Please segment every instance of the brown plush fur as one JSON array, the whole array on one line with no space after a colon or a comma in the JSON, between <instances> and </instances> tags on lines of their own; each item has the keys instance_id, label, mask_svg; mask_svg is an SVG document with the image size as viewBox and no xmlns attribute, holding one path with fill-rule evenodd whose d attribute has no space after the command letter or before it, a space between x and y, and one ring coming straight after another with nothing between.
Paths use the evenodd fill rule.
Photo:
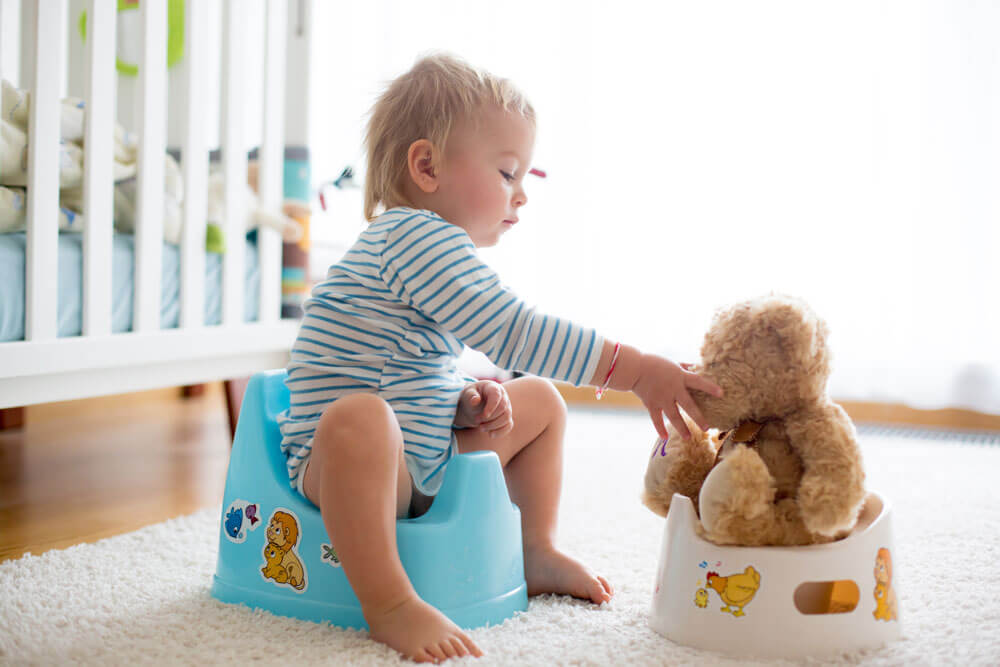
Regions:
<instances>
[{"instance_id":1,"label":"brown plush fur","mask_svg":"<svg viewBox=\"0 0 1000 667\"><path fill-rule=\"evenodd\" d=\"M711 428L726 432L749 420L763 423L753 446L731 443L721 450L718 435L702 432L688 419L692 437L682 441L671 425L666 447L659 440L647 468L643 501L654 512L666 516L674 492L690 497L698 508L706 538L720 544L759 545L792 545L828 542L846 534L854 526L865 496L862 459L851 420L825 393L830 367L826 324L800 299L772 295L741 303L716 313L701 350L702 363L692 369L724 388L723 398L691 392Z\"/></svg>"}]
</instances>

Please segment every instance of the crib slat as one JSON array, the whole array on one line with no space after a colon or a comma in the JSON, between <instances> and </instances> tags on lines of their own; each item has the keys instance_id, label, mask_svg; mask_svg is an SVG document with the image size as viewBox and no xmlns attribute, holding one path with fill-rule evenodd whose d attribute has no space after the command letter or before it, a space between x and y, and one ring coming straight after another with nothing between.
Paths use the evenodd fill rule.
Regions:
<instances>
[{"instance_id":1,"label":"crib slat","mask_svg":"<svg viewBox=\"0 0 1000 667\"><path fill-rule=\"evenodd\" d=\"M184 185L184 216L181 246L181 302L180 325L183 329L204 326L205 236L207 201L208 157L204 129L204 103L206 86L205 69L199 65L207 60L205 43L207 39L205 2L188 2L186 6L184 67L186 75L185 131L182 150L182 162Z\"/></svg>"},{"instance_id":2,"label":"crib slat","mask_svg":"<svg viewBox=\"0 0 1000 667\"><path fill-rule=\"evenodd\" d=\"M137 121L139 137L137 194L137 214L135 240L135 296L133 316L133 332L149 331L159 329L160 309L160 289L162 260L166 132L166 27L167 21L166 0L143 0L140 5L142 40L139 68L139 91Z\"/></svg>"},{"instance_id":3,"label":"crib slat","mask_svg":"<svg viewBox=\"0 0 1000 667\"><path fill-rule=\"evenodd\" d=\"M282 0L268 0L265 21L264 86L263 97L264 121L259 173L260 205L267 211L280 212L283 199L284 90L286 39L287 3ZM263 227L259 230L258 243L260 274L260 296L259 319L263 321L274 321L280 317L281 284L281 238L277 230Z\"/></svg>"},{"instance_id":4,"label":"crib slat","mask_svg":"<svg viewBox=\"0 0 1000 667\"><path fill-rule=\"evenodd\" d=\"M18 87L22 87L19 72L19 55L21 46L20 7L20 0L0 0L0 79L6 79Z\"/></svg>"},{"instance_id":5,"label":"crib slat","mask_svg":"<svg viewBox=\"0 0 1000 667\"><path fill-rule=\"evenodd\" d=\"M21 0L20 13L21 35L19 71L20 88L25 89L30 87L33 80L35 68L35 53L37 48L36 27L38 10L37 3L26 0Z\"/></svg>"},{"instance_id":6,"label":"crib slat","mask_svg":"<svg viewBox=\"0 0 1000 667\"><path fill-rule=\"evenodd\" d=\"M245 198L248 162L244 138L243 123L245 43L245 23L240 13L245 10L237 0L225 0L223 23L222 98L220 107L224 187L225 228L226 250L223 261L222 324L233 325L243 322L243 296L246 214Z\"/></svg>"},{"instance_id":7,"label":"crib slat","mask_svg":"<svg viewBox=\"0 0 1000 667\"><path fill-rule=\"evenodd\" d=\"M115 53L116 31L114 6L100 0L89 0L87 8L88 24L86 94L85 164L84 187L84 268L83 332L85 336L109 335L111 331L111 269L113 189L112 150L114 143L115 89Z\"/></svg>"},{"instance_id":8,"label":"crib slat","mask_svg":"<svg viewBox=\"0 0 1000 667\"><path fill-rule=\"evenodd\" d=\"M27 80L31 90L31 105L29 120L27 215L26 282L25 302L26 306L25 340L37 341L55 338L57 334L58 272L58 236L60 149L60 85L64 48L59 32L66 13L66 5L60 1L41 2L33 7L31 31L33 46L31 75Z\"/></svg>"}]
</instances>

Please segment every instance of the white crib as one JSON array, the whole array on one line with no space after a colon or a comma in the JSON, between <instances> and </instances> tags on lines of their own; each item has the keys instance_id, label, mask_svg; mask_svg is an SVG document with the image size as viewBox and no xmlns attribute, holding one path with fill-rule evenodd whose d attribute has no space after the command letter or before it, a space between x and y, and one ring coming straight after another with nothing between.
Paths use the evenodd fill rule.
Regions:
<instances>
[{"instance_id":1,"label":"white crib","mask_svg":"<svg viewBox=\"0 0 1000 667\"><path fill-rule=\"evenodd\" d=\"M0 343L0 408L189 384L245 376L259 370L284 366L298 326L297 320L281 319L282 241L276 230L259 228L257 242L260 283L257 321L243 322L245 216L239 195L248 167L243 118L245 104L262 105L263 131L259 154L260 205L277 211L281 207L286 118L286 72L307 71L308 32L302 29L302 13L309 0L266 0L253 6L264 12L264 72L248 72L242 57L246 4L237 0L223 0L221 36L206 36L205 1L186 0L184 59L197 64L214 40L222 44L220 136L225 192L227 250L222 261L222 312L220 325L204 325L206 202L209 151L203 107L206 85L201 67L186 66L181 169L185 194L180 259L180 315L177 329L159 329L167 93L167 0L140 1L141 45L137 83L136 130L139 135L137 218L135 234L133 316L129 333L112 333L112 134L116 117L116 0L87 1L86 79L82 335L57 337L58 176L61 83L66 75L67 29L74 21L67 0L0 0L0 71L19 66L20 84L33 96L30 110L25 265L25 339ZM263 77L263 100L246 100L244 83L250 75ZM12 65L11 42L18 38L17 65Z\"/></svg>"}]
</instances>

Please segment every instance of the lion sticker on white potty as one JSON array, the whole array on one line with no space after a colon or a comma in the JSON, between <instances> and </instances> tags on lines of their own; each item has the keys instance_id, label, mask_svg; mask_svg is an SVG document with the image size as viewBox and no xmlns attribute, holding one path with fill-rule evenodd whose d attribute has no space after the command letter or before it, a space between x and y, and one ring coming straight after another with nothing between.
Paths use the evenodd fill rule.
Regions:
<instances>
[{"instance_id":1,"label":"lion sticker on white potty","mask_svg":"<svg viewBox=\"0 0 1000 667\"><path fill-rule=\"evenodd\" d=\"M892 559L889 549L883 547L878 550L874 572L876 584L873 594L876 602L876 607L873 613L874 619L888 621L897 620L897 601L895 592L892 586Z\"/></svg>"}]
</instances>

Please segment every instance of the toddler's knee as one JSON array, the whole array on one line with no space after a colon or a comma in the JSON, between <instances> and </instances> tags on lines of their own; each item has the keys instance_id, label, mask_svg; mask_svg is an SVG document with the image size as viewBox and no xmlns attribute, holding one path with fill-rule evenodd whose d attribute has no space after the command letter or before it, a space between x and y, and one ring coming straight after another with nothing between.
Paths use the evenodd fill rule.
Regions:
<instances>
[{"instance_id":1,"label":"toddler's knee","mask_svg":"<svg viewBox=\"0 0 1000 667\"><path fill-rule=\"evenodd\" d=\"M532 391L536 405L542 406L546 414L551 416L552 421L565 422L567 415L567 408L566 403L562 395L551 381L545 378L535 377L531 377L532 387Z\"/></svg>"},{"instance_id":2,"label":"toddler's knee","mask_svg":"<svg viewBox=\"0 0 1000 667\"><path fill-rule=\"evenodd\" d=\"M321 446L334 451L341 455L362 452L369 456L381 453L397 455L401 446L401 435L392 409L383 399L373 394L357 393L338 399L323 412L316 430L316 440Z\"/></svg>"}]
</instances>

